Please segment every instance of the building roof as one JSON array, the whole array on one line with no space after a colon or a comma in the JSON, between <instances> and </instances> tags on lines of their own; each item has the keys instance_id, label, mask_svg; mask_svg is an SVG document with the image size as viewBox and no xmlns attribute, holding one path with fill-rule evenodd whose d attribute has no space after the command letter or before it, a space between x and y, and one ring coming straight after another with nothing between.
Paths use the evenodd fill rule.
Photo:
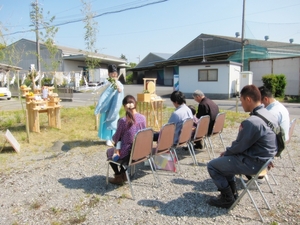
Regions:
<instances>
[{"instance_id":1,"label":"building roof","mask_svg":"<svg viewBox=\"0 0 300 225\"><path fill-rule=\"evenodd\" d=\"M58 50L62 51L62 55L63 59L70 60L81 61L85 61L86 57L87 56L88 56L100 59L102 63L111 63L122 64L126 64L127 61L124 59L109 55L96 53L91 53L85 50L79 49L63 46L57 45ZM37 42L31 40L25 39L23 38L16 42L18 42L30 42L34 44ZM45 47L45 44L43 42L39 42L42 47ZM12 45L16 43L15 41L15 43L11 44Z\"/></svg>"},{"instance_id":2,"label":"building roof","mask_svg":"<svg viewBox=\"0 0 300 225\"><path fill-rule=\"evenodd\" d=\"M133 69L138 68L142 68L153 67L155 64L156 63L167 60L168 58L172 56L172 54L166 53L150 53Z\"/></svg>"},{"instance_id":3,"label":"building roof","mask_svg":"<svg viewBox=\"0 0 300 225\"><path fill-rule=\"evenodd\" d=\"M124 63L128 62L124 59L109 55L97 53L98 52L92 53L91 53L85 50L77 49L64 46L61 46L57 45L58 49L60 49L61 50L63 55L63 59L70 59L80 61L84 61L87 56L100 59L103 63L108 62L113 62L111 61L118 63Z\"/></svg>"},{"instance_id":4,"label":"building roof","mask_svg":"<svg viewBox=\"0 0 300 225\"><path fill-rule=\"evenodd\" d=\"M0 63L0 72L6 72L12 70L22 70L22 68L10 65Z\"/></svg>"},{"instance_id":5,"label":"building roof","mask_svg":"<svg viewBox=\"0 0 300 225\"><path fill-rule=\"evenodd\" d=\"M217 35L205 34L201 34L194 39L170 57L163 58L154 53L150 53L140 62L136 68L137 70L153 68L160 68L164 66L172 66L178 65L184 63L199 63L203 61L208 61L210 62L224 60L231 60L231 56L235 55L237 52L241 51L242 43L241 44L242 39L239 37L232 37ZM300 55L300 45L286 42L278 42L262 40L248 39L244 39L244 46L249 49L256 50L260 49L262 51L266 52L271 55L278 54Z\"/></svg>"}]
</instances>

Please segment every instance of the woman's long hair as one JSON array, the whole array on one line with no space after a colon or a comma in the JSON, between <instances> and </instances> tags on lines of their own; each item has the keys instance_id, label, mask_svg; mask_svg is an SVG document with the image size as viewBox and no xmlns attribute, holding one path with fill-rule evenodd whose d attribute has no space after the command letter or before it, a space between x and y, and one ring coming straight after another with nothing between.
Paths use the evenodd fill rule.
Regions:
<instances>
[{"instance_id":1,"label":"woman's long hair","mask_svg":"<svg viewBox=\"0 0 300 225\"><path fill-rule=\"evenodd\" d=\"M126 120L130 128L135 122L135 117L133 113L133 111L136 107L136 99L131 95L126 95L128 96L124 96L126 97L124 98L122 103L126 111Z\"/></svg>"}]
</instances>

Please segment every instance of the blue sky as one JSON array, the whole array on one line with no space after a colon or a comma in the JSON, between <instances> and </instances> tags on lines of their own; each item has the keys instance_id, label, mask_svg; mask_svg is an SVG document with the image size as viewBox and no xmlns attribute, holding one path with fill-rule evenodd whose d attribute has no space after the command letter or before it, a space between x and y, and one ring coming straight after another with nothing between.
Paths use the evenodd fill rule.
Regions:
<instances>
[{"instance_id":1,"label":"blue sky","mask_svg":"<svg viewBox=\"0 0 300 225\"><path fill-rule=\"evenodd\" d=\"M175 53L195 38L202 33L229 36L235 36L236 32L242 32L242 18L243 0L164 0L90 0L93 10L97 14L109 13L94 19L98 22L97 45L98 52L118 57L124 54L129 62L137 63L150 53ZM300 0L246 0L245 21L245 38L259 39L263 40L267 34L270 41L288 42L290 38L294 38L294 43L300 43ZM1 30L5 34L29 30L30 21L29 14L31 10L30 4L33 0L0 0L0 12ZM43 9L45 16L48 11L57 17L53 23L63 23L81 19L85 16L81 13L82 4L80 0L63 0L59 1L47 0L39 0L40 5ZM59 45L75 48L86 49L84 41L84 22L77 22L60 26L54 41ZM4 39L8 44L23 38L35 40L35 35L32 31L10 35L5 35ZM154 2L161 2L156 4L151 4L145 7L108 14L112 12L148 4Z\"/></svg>"}]
</instances>

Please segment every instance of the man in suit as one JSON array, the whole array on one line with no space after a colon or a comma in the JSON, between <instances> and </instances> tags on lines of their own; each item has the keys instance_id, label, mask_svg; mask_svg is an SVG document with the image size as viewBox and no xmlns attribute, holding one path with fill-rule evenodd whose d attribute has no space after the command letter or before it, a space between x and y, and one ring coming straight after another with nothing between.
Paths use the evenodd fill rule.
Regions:
<instances>
[{"instance_id":1,"label":"man in suit","mask_svg":"<svg viewBox=\"0 0 300 225\"><path fill-rule=\"evenodd\" d=\"M219 112L219 108L216 103L215 103L210 99L206 97L205 96L203 92L199 90L195 90L197 91L194 91L193 96L194 100L199 103L198 106L198 108L196 116L198 119L202 116L209 115L210 117L210 122L208 131L208 135L209 137L212 133L212 132L216 117ZM202 143L200 141L196 143L195 148L199 148L202 149L203 147Z\"/></svg>"}]
</instances>

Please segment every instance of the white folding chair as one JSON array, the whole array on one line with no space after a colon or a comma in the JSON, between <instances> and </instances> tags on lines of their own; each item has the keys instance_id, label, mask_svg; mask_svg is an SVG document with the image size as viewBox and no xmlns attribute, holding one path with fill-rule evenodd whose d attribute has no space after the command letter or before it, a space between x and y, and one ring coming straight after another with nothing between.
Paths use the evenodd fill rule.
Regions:
<instances>
[{"instance_id":1,"label":"white folding chair","mask_svg":"<svg viewBox=\"0 0 300 225\"><path fill-rule=\"evenodd\" d=\"M192 139L191 140L191 147L192 147L194 151L192 152L195 152L194 145L195 142L203 140L205 148L207 149L210 159L214 158L213 157L207 142L207 137L209 126L210 120L210 116L208 115L204 115L206 116L201 116L197 124L197 126L195 130L195 133ZM196 159L196 156L195 157Z\"/></svg>"},{"instance_id":2,"label":"white folding chair","mask_svg":"<svg viewBox=\"0 0 300 225\"><path fill-rule=\"evenodd\" d=\"M291 156L290 153L289 144L293 135L294 130L296 123L296 118L295 118L291 121L289 131L289 138L286 142L285 149L284 151L286 151L289 158L292 164L293 171L294 169L295 171L295 166ZM285 164L284 162L284 168L286 172Z\"/></svg>"},{"instance_id":3,"label":"white folding chair","mask_svg":"<svg viewBox=\"0 0 300 225\"><path fill-rule=\"evenodd\" d=\"M123 163L122 160L117 161L117 162L110 160L108 160L107 173L106 180L106 184L108 184L109 168L109 164L112 163L116 164L123 167L125 171L128 182L131 190L133 200L134 199L135 199L130 178L128 171L128 167L133 167L137 164L141 163L148 160L150 166L154 177L154 179L157 183L158 187L161 184L153 167L152 161L153 163L152 157L153 131L151 128L147 128L141 130L136 133L132 146L130 158L128 164Z\"/></svg>"},{"instance_id":4,"label":"white folding chair","mask_svg":"<svg viewBox=\"0 0 300 225\"><path fill-rule=\"evenodd\" d=\"M264 201L267 206L268 209L270 209L270 206L265 197L257 181L259 177L264 176L266 176L268 171L268 166L272 163L273 159L274 158L270 158L261 168L255 176L252 176L252 177L246 184L242 176L242 174L239 175L240 179L241 182L244 188L243 192L241 193L234 203L229 209L228 211L232 210L240 201L246 193L248 194L258 213L262 221L263 223L264 221L264 220L256 203L251 193L250 192L250 187L251 187L255 184ZM269 184L269 186L270 188L273 193L273 190Z\"/></svg>"},{"instance_id":5,"label":"white folding chair","mask_svg":"<svg viewBox=\"0 0 300 225\"><path fill-rule=\"evenodd\" d=\"M197 165L197 163L194 150L190 143L192 131L193 125L193 120L189 118L184 121L182 127L179 137L178 143L174 146L171 149L171 150L176 158L178 167L178 169L180 169L180 165L176 151L176 148L187 145L189 151L195 165Z\"/></svg>"},{"instance_id":6,"label":"white folding chair","mask_svg":"<svg viewBox=\"0 0 300 225\"><path fill-rule=\"evenodd\" d=\"M208 134L208 138L210 146L213 156L214 158L215 156L212 143L211 138L216 135L219 135L221 141L224 149L226 152L226 148L223 141L222 134L225 123L225 121L226 113L224 112L222 113L218 113L218 115L216 117L215 122L213 128L213 130L211 134Z\"/></svg>"},{"instance_id":7,"label":"white folding chair","mask_svg":"<svg viewBox=\"0 0 300 225\"><path fill-rule=\"evenodd\" d=\"M156 146L153 148L152 153L153 156L152 159L157 155L160 155L166 153L170 153L170 155L174 164L175 167L176 163L176 159L173 158L175 157L173 154L171 150L174 142L174 136L175 130L176 128L174 123L166 123L168 124L164 124L160 131L158 140ZM155 167L154 161L153 164Z\"/></svg>"}]
</instances>

